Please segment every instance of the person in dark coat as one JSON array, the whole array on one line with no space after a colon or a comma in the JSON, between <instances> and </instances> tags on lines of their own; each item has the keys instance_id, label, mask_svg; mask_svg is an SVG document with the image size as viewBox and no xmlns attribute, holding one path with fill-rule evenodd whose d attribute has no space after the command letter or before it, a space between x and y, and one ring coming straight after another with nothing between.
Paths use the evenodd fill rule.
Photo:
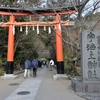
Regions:
<instances>
[{"instance_id":1,"label":"person in dark coat","mask_svg":"<svg viewBox=\"0 0 100 100\"><path fill-rule=\"evenodd\" d=\"M37 73L38 61L35 59L33 59L32 63L33 73L33 77L35 77Z\"/></svg>"},{"instance_id":2,"label":"person in dark coat","mask_svg":"<svg viewBox=\"0 0 100 100\"><path fill-rule=\"evenodd\" d=\"M30 73L31 65L31 61L28 59L26 59L24 63L24 78L26 78L27 74L29 78L30 77Z\"/></svg>"}]
</instances>

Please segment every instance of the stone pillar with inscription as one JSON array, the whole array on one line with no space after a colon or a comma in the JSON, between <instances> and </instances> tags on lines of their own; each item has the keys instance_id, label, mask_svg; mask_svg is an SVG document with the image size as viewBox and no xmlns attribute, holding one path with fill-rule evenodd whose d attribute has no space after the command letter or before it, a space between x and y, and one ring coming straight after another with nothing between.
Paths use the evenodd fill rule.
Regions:
<instances>
[{"instance_id":1,"label":"stone pillar with inscription","mask_svg":"<svg viewBox=\"0 0 100 100\"><path fill-rule=\"evenodd\" d=\"M73 91L80 92L86 92L93 93L95 92L100 93L100 30L96 30L90 31L92 30L88 30L84 31L81 35L81 79L79 80L74 80L73 78L72 83L72 88L75 90Z\"/></svg>"}]
</instances>

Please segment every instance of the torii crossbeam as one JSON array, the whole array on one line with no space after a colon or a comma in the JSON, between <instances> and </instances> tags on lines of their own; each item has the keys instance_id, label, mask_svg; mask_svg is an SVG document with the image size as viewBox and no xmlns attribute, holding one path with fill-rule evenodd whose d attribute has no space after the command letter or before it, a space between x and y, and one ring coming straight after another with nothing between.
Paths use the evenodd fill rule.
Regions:
<instances>
[{"instance_id":1,"label":"torii crossbeam","mask_svg":"<svg viewBox=\"0 0 100 100\"><path fill-rule=\"evenodd\" d=\"M64 74L64 67L63 52L62 38L60 37L62 37L61 26L68 26L70 25L70 21L61 21L60 15L65 14L72 14L76 12L74 8L69 9L71 10L61 11L55 11L48 9L50 10L36 10L35 12L40 15L46 16L50 15L48 16L55 16L55 20L52 22L38 22L40 21L36 22L38 21L28 22L16 22L15 17L18 16L27 16L34 15L32 11L28 10L24 10L16 8L3 8L1 9L0 7L0 15L5 15L10 16L9 21L4 23L2 21L1 23L1 27L7 27L9 28L8 37L8 46L7 59L6 74L8 75L13 74L13 70L14 56L14 38L13 27L20 26L34 26L32 25L36 26L38 23L38 26L55 26L56 28L56 52L57 68L57 74Z\"/></svg>"}]
</instances>

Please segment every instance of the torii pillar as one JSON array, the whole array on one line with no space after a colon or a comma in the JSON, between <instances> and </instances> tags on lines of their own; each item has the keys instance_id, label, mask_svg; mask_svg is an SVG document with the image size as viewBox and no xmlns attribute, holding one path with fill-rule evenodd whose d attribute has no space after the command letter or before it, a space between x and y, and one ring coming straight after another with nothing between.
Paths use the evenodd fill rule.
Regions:
<instances>
[{"instance_id":1,"label":"torii pillar","mask_svg":"<svg viewBox=\"0 0 100 100\"><path fill-rule=\"evenodd\" d=\"M3 79L14 79L18 77L18 75L14 75L13 73L13 69L14 65L13 67L14 59L14 32L13 34L14 30L13 29L14 25L10 24L8 28L9 28L8 39L8 46L7 59L6 72L6 74L0 78ZM11 15L9 19L9 22L14 23L15 21L15 16Z\"/></svg>"},{"instance_id":2,"label":"torii pillar","mask_svg":"<svg viewBox=\"0 0 100 100\"><path fill-rule=\"evenodd\" d=\"M8 40L8 46L7 59L6 72L6 74L13 74L13 69L14 55L14 38L13 29L13 25L10 24L9 27ZM14 23L15 19L16 18L12 15L11 14L9 22L10 21L12 23Z\"/></svg>"},{"instance_id":3,"label":"torii pillar","mask_svg":"<svg viewBox=\"0 0 100 100\"><path fill-rule=\"evenodd\" d=\"M55 17L55 22L57 22L56 26L55 24L56 34L56 53L57 67L57 75L54 75L53 78L55 79L64 78L68 78L66 74L64 74L64 64L63 51L62 37L61 26L60 22L61 20L60 15L57 14Z\"/></svg>"}]
</instances>

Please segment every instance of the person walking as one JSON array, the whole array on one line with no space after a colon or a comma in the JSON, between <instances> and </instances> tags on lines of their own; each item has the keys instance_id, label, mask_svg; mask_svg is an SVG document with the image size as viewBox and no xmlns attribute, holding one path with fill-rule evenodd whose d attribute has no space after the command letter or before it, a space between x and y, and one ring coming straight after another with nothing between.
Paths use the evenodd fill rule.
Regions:
<instances>
[{"instance_id":1,"label":"person walking","mask_svg":"<svg viewBox=\"0 0 100 100\"><path fill-rule=\"evenodd\" d=\"M42 60L42 67L46 67L46 60Z\"/></svg>"},{"instance_id":2,"label":"person walking","mask_svg":"<svg viewBox=\"0 0 100 100\"><path fill-rule=\"evenodd\" d=\"M33 77L35 77L37 73L38 61L35 59L33 59L32 63L33 73Z\"/></svg>"},{"instance_id":3,"label":"person walking","mask_svg":"<svg viewBox=\"0 0 100 100\"><path fill-rule=\"evenodd\" d=\"M54 66L54 61L51 59L49 63L51 68L51 72L52 70L52 69Z\"/></svg>"},{"instance_id":4,"label":"person walking","mask_svg":"<svg viewBox=\"0 0 100 100\"><path fill-rule=\"evenodd\" d=\"M28 74L28 77L30 77L30 75L31 63L29 59L26 59L24 63L24 80Z\"/></svg>"}]
</instances>

